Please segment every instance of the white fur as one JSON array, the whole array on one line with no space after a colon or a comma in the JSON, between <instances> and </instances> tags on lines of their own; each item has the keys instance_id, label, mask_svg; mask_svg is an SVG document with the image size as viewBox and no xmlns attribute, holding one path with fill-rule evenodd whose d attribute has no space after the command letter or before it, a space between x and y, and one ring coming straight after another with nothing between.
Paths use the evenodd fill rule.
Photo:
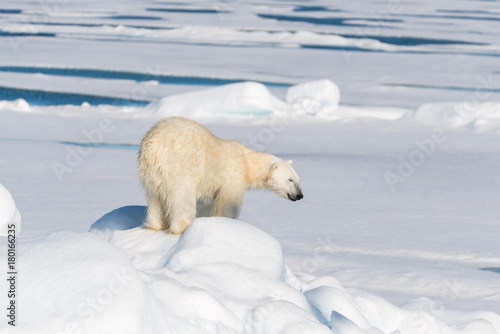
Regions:
<instances>
[{"instance_id":1,"label":"white fur","mask_svg":"<svg viewBox=\"0 0 500 334\"><path fill-rule=\"evenodd\" d=\"M235 141L218 139L207 129L194 121L179 117L173 117L162 120L149 130L141 143L138 159L138 174L146 193L148 208L146 227L155 230L167 230L173 234L182 234L196 217L207 216L220 216L232 218L238 218L245 189L266 189L291 200L302 199L298 175L288 163L270 154L256 152Z\"/></svg>"}]
</instances>

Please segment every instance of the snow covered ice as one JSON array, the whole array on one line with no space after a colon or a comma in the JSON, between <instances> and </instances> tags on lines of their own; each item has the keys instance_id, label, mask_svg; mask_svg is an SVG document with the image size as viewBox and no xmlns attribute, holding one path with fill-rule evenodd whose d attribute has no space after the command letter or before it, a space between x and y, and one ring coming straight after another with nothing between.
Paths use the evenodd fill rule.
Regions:
<instances>
[{"instance_id":1,"label":"snow covered ice","mask_svg":"<svg viewBox=\"0 0 500 334\"><path fill-rule=\"evenodd\" d=\"M345 289L332 277L297 276L286 264L280 243L270 235L250 224L226 218L197 218L181 237L144 229L145 206L126 206L108 213L91 226L90 233L59 232L40 238L23 240L20 246L23 250L19 260L23 267L23 277L17 289L24 292L19 296L20 312L25 319L21 328L23 333L77 332L82 333L305 333L422 333L423 327L427 333L496 333L500 328L500 317L492 312L476 312L472 317L440 308L435 308L429 300L419 300L401 309L372 294L356 289ZM17 331L4 326L2 332L8 333ZM430 312L439 311L439 318Z\"/></svg>"},{"instance_id":2,"label":"snow covered ice","mask_svg":"<svg viewBox=\"0 0 500 334\"><path fill-rule=\"evenodd\" d=\"M447 333L500 333L500 257L499 236L500 166L498 138L500 131L499 12L495 1L363 1L334 3L330 1L180 2L122 0L37 2L3 0L0 17L0 227L16 221L18 250L17 325L15 329L0 320L0 333L363 333L368 334ZM198 219L180 238L142 229L145 211L143 194L136 176L137 149L143 135L158 120L174 114L196 119L221 139L235 139L256 150L268 152L294 162L306 198L295 204L262 192L247 192L238 222L219 218ZM0 306L8 304L6 280L0 282ZM0 264L6 262L7 237L0 237Z\"/></svg>"}]
</instances>

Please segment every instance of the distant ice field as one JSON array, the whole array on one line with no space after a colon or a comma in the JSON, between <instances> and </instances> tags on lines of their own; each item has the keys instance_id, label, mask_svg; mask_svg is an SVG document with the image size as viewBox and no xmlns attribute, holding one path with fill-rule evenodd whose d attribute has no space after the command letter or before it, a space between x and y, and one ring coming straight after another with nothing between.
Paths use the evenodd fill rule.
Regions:
<instances>
[{"instance_id":1,"label":"distant ice field","mask_svg":"<svg viewBox=\"0 0 500 334\"><path fill-rule=\"evenodd\" d=\"M197 89L201 86L248 80L281 84L294 84L326 77L341 86L344 104L408 107L415 108L424 102L457 101L479 92L489 92L488 101L499 101L500 82L497 64L500 53L498 38L500 13L493 2L445 1L436 6L431 1L336 4L326 1L305 4L283 1L248 3L239 1L217 2L108 1L104 3L65 1L35 5L28 1L5 2L0 17L0 96L5 100L31 99L34 104L47 105L60 99L57 93L73 94L66 103L81 104L80 94L86 96L90 104L138 104L135 100L148 101L158 97ZM159 81L156 87L139 95L136 85L149 80ZM114 103L103 98L125 99Z\"/></svg>"}]
</instances>

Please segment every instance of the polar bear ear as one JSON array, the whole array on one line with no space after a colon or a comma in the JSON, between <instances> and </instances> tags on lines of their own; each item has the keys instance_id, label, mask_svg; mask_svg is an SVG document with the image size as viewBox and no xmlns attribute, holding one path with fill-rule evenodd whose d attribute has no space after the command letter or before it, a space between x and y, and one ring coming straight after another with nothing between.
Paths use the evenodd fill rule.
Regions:
<instances>
[{"instance_id":1,"label":"polar bear ear","mask_svg":"<svg viewBox=\"0 0 500 334\"><path fill-rule=\"evenodd\" d=\"M287 163L290 165L292 165L293 160L292 162L292 160L288 160Z\"/></svg>"},{"instance_id":2,"label":"polar bear ear","mask_svg":"<svg viewBox=\"0 0 500 334\"><path fill-rule=\"evenodd\" d=\"M271 172L275 171L278 167L278 164L276 163L272 163L269 169L270 173Z\"/></svg>"},{"instance_id":3,"label":"polar bear ear","mask_svg":"<svg viewBox=\"0 0 500 334\"><path fill-rule=\"evenodd\" d=\"M271 178L273 175L274 171L278 168L278 164L276 163L272 163L269 167L269 169L266 177L265 178L265 182L268 182Z\"/></svg>"}]
</instances>

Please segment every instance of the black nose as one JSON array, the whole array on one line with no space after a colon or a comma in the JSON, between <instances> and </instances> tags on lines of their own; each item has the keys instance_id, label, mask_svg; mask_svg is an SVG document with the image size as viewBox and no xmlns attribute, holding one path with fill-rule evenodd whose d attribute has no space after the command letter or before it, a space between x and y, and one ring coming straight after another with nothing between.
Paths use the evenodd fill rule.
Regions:
<instances>
[{"instance_id":1,"label":"black nose","mask_svg":"<svg viewBox=\"0 0 500 334\"><path fill-rule=\"evenodd\" d=\"M299 200L303 198L303 196L301 193L297 195L297 200Z\"/></svg>"}]
</instances>

